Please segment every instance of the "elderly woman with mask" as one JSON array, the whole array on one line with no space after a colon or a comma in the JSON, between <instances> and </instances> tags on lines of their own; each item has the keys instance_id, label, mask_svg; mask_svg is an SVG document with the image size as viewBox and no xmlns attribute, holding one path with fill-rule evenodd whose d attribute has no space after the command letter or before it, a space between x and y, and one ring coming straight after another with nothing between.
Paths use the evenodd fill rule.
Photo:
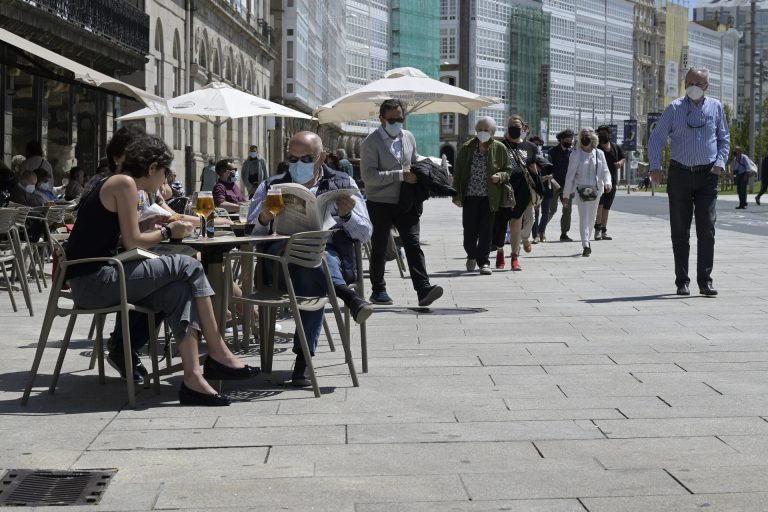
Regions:
<instances>
[{"instance_id":1,"label":"elderly woman with mask","mask_svg":"<svg viewBox=\"0 0 768 512\"><path fill-rule=\"evenodd\" d=\"M502 184L508 182L511 166L506 147L500 142L493 139L496 129L495 120L490 117L481 117L475 125L476 136L464 144L459 151L454 172L453 185L457 192L453 203L462 208L463 246L467 255L466 268L468 272L474 271L477 265L481 275L488 275L492 273L489 256L495 212L498 210L502 193Z\"/></svg>"},{"instance_id":2,"label":"elderly woman with mask","mask_svg":"<svg viewBox=\"0 0 768 512\"><path fill-rule=\"evenodd\" d=\"M612 188L611 177L603 151L598 148L598 138L593 129L588 126L580 130L578 140L578 147L570 156L566 179L563 185L563 205L566 206L570 196L575 193L574 200L578 207L581 240L583 248L582 256L587 257L591 254L590 241L599 203L599 199L603 192L610 192Z\"/></svg>"}]
</instances>

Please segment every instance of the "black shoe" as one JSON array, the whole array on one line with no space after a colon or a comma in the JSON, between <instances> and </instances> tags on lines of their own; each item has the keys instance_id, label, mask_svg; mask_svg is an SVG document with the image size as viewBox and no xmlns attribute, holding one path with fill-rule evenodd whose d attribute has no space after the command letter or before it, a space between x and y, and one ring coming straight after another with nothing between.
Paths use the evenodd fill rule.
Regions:
<instances>
[{"instance_id":1,"label":"black shoe","mask_svg":"<svg viewBox=\"0 0 768 512\"><path fill-rule=\"evenodd\" d=\"M114 347L110 351L107 357L108 364L118 372L122 380L126 380L124 358L122 348ZM132 373L134 382L138 382L148 375L148 371L143 365L137 353L133 350L132 355L132 363L133 369Z\"/></svg>"},{"instance_id":2,"label":"black shoe","mask_svg":"<svg viewBox=\"0 0 768 512\"><path fill-rule=\"evenodd\" d=\"M734 209L745 209L748 207L745 205L741 205L739 206L738 206Z\"/></svg>"},{"instance_id":3,"label":"black shoe","mask_svg":"<svg viewBox=\"0 0 768 512\"><path fill-rule=\"evenodd\" d=\"M560 239L561 242L570 242L574 241L566 234L561 234Z\"/></svg>"},{"instance_id":4,"label":"black shoe","mask_svg":"<svg viewBox=\"0 0 768 512\"><path fill-rule=\"evenodd\" d=\"M291 386L302 388L308 387L312 385L311 380L305 377L306 363L303 353L300 352L296 357L291 379Z\"/></svg>"},{"instance_id":5,"label":"black shoe","mask_svg":"<svg viewBox=\"0 0 768 512\"><path fill-rule=\"evenodd\" d=\"M707 284L699 289L700 294L706 296L710 297L714 297L718 295L717 289L716 291L711 284Z\"/></svg>"},{"instance_id":6,"label":"black shoe","mask_svg":"<svg viewBox=\"0 0 768 512\"><path fill-rule=\"evenodd\" d=\"M361 324L367 320L372 314L374 309L369 302L366 301L359 297L355 297L351 302L349 306L350 311L353 318L356 323Z\"/></svg>"},{"instance_id":7,"label":"black shoe","mask_svg":"<svg viewBox=\"0 0 768 512\"><path fill-rule=\"evenodd\" d=\"M676 294L682 296L689 296L690 294L689 286L686 284L684 284L677 287L677 289Z\"/></svg>"},{"instance_id":8,"label":"black shoe","mask_svg":"<svg viewBox=\"0 0 768 512\"><path fill-rule=\"evenodd\" d=\"M189 388L182 382L179 392L179 398L180 404L185 405L216 406L229 406L231 402L229 398L223 395L217 393L212 395L198 392Z\"/></svg>"},{"instance_id":9,"label":"black shoe","mask_svg":"<svg viewBox=\"0 0 768 512\"><path fill-rule=\"evenodd\" d=\"M260 372L260 368L246 365L242 368L232 368L218 362L208 355L203 366L203 376L208 380L242 380L257 376Z\"/></svg>"},{"instance_id":10,"label":"black shoe","mask_svg":"<svg viewBox=\"0 0 768 512\"><path fill-rule=\"evenodd\" d=\"M761 195L756 195L755 198L755 203L758 205L762 204L760 203L760 199Z\"/></svg>"},{"instance_id":11,"label":"black shoe","mask_svg":"<svg viewBox=\"0 0 768 512\"><path fill-rule=\"evenodd\" d=\"M436 300L440 298L443 294L443 289L438 285L432 285L428 286L417 292L418 299L418 303L419 307L426 307L432 304Z\"/></svg>"},{"instance_id":12,"label":"black shoe","mask_svg":"<svg viewBox=\"0 0 768 512\"><path fill-rule=\"evenodd\" d=\"M582 256L585 257L589 257L591 254L591 247L584 247L583 250Z\"/></svg>"},{"instance_id":13,"label":"black shoe","mask_svg":"<svg viewBox=\"0 0 768 512\"><path fill-rule=\"evenodd\" d=\"M369 299L371 303L379 305L392 305L393 301L391 297L387 294L386 289L378 292L374 291L371 295Z\"/></svg>"},{"instance_id":14,"label":"black shoe","mask_svg":"<svg viewBox=\"0 0 768 512\"><path fill-rule=\"evenodd\" d=\"M602 240L612 240L612 237L608 236L607 231L604 227L602 230Z\"/></svg>"}]
</instances>

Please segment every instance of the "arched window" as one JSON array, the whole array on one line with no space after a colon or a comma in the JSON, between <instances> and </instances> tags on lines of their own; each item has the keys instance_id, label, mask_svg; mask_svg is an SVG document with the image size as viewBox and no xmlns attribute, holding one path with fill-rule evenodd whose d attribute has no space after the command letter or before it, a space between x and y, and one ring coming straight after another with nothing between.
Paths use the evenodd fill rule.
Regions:
<instances>
[{"instance_id":1,"label":"arched window","mask_svg":"<svg viewBox=\"0 0 768 512\"><path fill-rule=\"evenodd\" d=\"M220 75L219 54L219 50L215 46L212 50L211 67L211 72L216 75Z\"/></svg>"},{"instance_id":2,"label":"arched window","mask_svg":"<svg viewBox=\"0 0 768 512\"><path fill-rule=\"evenodd\" d=\"M232 60L230 55L227 55L225 60L224 71L224 78L229 81L232 82L233 77L232 64Z\"/></svg>"},{"instance_id":3,"label":"arched window","mask_svg":"<svg viewBox=\"0 0 768 512\"><path fill-rule=\"evenodd\" d=\"M208 66L208 61L205 40L200 40L198 43L198 66L205 70Z\"/></svg>"}]
</instances>

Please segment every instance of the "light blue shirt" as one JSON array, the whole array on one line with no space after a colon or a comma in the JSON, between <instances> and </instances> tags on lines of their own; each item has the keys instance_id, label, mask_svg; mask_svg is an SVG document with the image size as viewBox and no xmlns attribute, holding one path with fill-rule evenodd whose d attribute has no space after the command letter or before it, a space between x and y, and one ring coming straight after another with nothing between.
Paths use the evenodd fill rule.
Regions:
<instances>
[{"instance_id":1,"label":"light blue shirt","mask_svg":"<svg viewBox=\"0 0 768 512\"><path fill-rule=\"evenodd\" d=\"M337 223L332 229L343 229L354 240L362 242L369 242L372 232L372 226L365 203L365 201L354 180L350 177L351 188L356 189L355 198L355 206L348 221L341 220L338 215L334 204L332 214ZM271 224L264 226L258 221L258 217L262 210L262 206L267 196L267 182L262 182L257 188L252 196L248 216L248 223L254 225L252 234L256 236L269 234L271 229ZM318 188L316 184L310 190L313 194L317 195Z\"/></svg>"},{"instance_id":2,"label":"light blue shirt","mask_svg":"<svg viewBox=\"0 0 768 512\"><path fill-rule=\"evenodd\" d=\"M738 175L746 173L750 170L750 166L746 157L747 156L743 154L738 157L735 157L733 163L733 171L735 175Z\"/></svg>"},{"instance_id":3,"label":"light blue shirt","mask_svg":"<svg viewBox=\"0 0 768 512\"><path fill-rule=\"evenodd\" d=\"M648 150L651 170L660 170L662 151L669 137L671 140L671 159L687 166L697 166L711 164L724 168L730 149L730 137L728 125L722 105L718 100L707 97L697 106L686 96L673 101L664 111L649 139Z\"/></svg>"}]
</instances>

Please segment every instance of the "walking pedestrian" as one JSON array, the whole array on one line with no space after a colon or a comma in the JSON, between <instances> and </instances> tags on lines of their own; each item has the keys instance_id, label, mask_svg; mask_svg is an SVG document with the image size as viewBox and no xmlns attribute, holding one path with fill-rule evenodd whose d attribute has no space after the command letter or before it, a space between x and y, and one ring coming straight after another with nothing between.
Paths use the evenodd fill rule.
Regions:
<instances>
[{"instance_id":1,"label":"walking pedestrian","mask_svg":"<svg viewBox=\"0 0 768 512\"><path fill-rule=\"evenodd\" d=\"M466 267L468 272L474 271L478 266L480 275L488 275L492 273L489 256L494 217L502 198L502 184L508 181L511 167L507 150L503 143L493 139L493 134L497 131L494 119L490 117L481 117L475 124L476 136L462 146L458 153L454 174L453 185L457 192L453 202L462 209L463 247L467 256Z\"/></svg>"},{"instance_id":2,"label":"walking pedestrian","mask_svg":"<svg viewBox=\"0 0 768 512\"><path fill-rule=\"evenodd\" d=\"M768 189L768 154L763 159L761 163L761 187L759 193L755 197L755 201L757 205L760 205L760 198Z\"/></svg>"},{"instance_id":3,"label":"walking pedestrian","mask_svg":"<svg viewBox=\"0 0 768 512\"><path fill-rule=\"evenodd\" d=\"M571 206L569 201L565 201L564 199L562 186L565 182L570 156L573 150L572 148L574 133L571 129L567 129L557 134L558 145L555 146L548 151L549 160L552 164L552 179L561 186L558 190L554 190L552 199L550 205L549 218L550 222L558 208L558 204L562 204L562 210L560 222L561 233L560 237L560 241L567 242L573 241L568 235L571 224ZM566 196L565 199L571 199Z\"/></svg>"},{"instance_id":4,"label":"walking pedestrian","mask_svg":"<svg viewBox=\"0 0 768 512\"><path fill-rule=\"evenodd\" d=\"M597 134L599 143L598 148L603 151L611 177L612 188L610 192L606 192L601 195L598 207L597 215L594 228L595 232L595 240L612 240L612 237L608 236L607 231L607 223L610 210L616 194L619 177L619 170L625 165L625 156L622 148L610 140L610 127L606 125L601 125L597 130Z\"/></svg>"},{"instance_id":5,"label":"walking pedestrian","mask_svg":"<svg viewBox=\"0 0 768 512\"><path fill-rule=\"evenodd\" d=\"M747 209L747 186L749 174L751 168L750 164L750 160L743 152L743 148L737 146L733 148L734 157L732 163L732 170L739 200L739 204L735 209Z\"/></svg>"},{"instance_id":6,"label":"walking pedestrian","mask_svg":"<svg viewBox=\"0 0 768 512\"><path fill-rule=\"evenodd\" d=\"M524 123L520 115L512 115L508 120L508 129L503 141L509 153L511 168L509 182L515 193L515 206L511 208L499 208L494 219L494 230L492 243L497 249L496 268L504 268L504 255L503 248L507 225L509 225L511 244L511 267L513 271L522 271L519 261L519 252L521 247L523 224L523 214L530 208L531 222L532 226L532 199L529 187L527 173L537 174L536 159L537 149L534 144L523 139L523 129ZM530 250L530 241L526 240L528 248Z\"/></svg>"},{"instance_id":7,"label":"walking pedestrian","mask_svg":"<svg viewBox=\"0 0 768 512\"><path fill-rule=\"evenodd\" d=\"M413 286L417 293L419 307L427 307L443 295L442 287L430 284L423 252L420 246L420 217L423 210L423 203L415 201L401 202L401 187L417 183L417 177L409 168L419 159L413 134L402 128L405 121L405 108L403 103L396 99L386 99L380 106L380 127L363 140L361 154L361 171L368 199L366 204L373 227L369 271L372 288L371 302L377 304L393 304L392 300L387 291L384 277L386 248L392 226L396 227L400 235L405 252Z\"/></svg>"},{"instance_id":8,"label":"walking pedestrian","mask_svg":"<svg viewBox=\"0 0 768 512\"><path fill-rule=\"evenodd\" d=\"M591 232L596 216L600 197L603 193L612 190L611 176L603 152L597 148L598 138L591 126L580 129L578 143L578 149L572 153L569 162L568 172L563 187L564 198L574 196L572 200L576 202L578 208L580 233L583 250L582 256L587 257L591 255Z\"/></svg>"},{"instance_id":9,"label":"walking pedestrian","mask_svg":"<svg viewBox=\"0 0 768 512\"><path fill-rule=\"evenodd\" d=\"M709 84L707 69L689 68L685 79L686 95L673 101L664 111L649 139L649 159L652 179L658 184L660 180L662 150L670 136L672 141L667 187L669 203L671 236L674 255L677 295L690 295L688 269L690 228L692 217L696 218L697 250L697 280L701 295L713 297L718 295L712 284L711 274L713 267L715 234L716 204L719 179L728 156L730 147L730 133L722 105L718 100L704 96Z\"/></svg>"},{"instance_id":10,"label":"walking pedestrian","mask_svg":"<svg viewBox=\"0 0 768 512\"><path fill-rule=\"evenodd\" d=\"M259 184L269 176L264 159L260 156L256 145L250 145L249 150L248 157L243 164L242 169L242 175L243 184L249 198L252 196Z\"/></svg>"}]
</instances>

